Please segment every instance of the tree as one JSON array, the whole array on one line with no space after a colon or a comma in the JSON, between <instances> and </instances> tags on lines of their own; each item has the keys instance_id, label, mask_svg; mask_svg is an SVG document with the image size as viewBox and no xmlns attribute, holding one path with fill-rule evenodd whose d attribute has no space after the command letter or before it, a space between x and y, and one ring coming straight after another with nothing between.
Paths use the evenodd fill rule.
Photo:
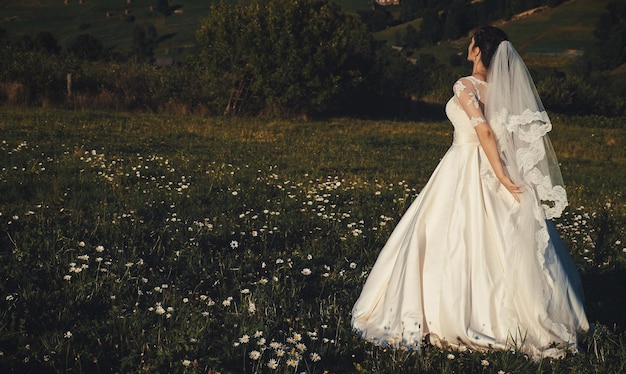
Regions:
<instances>
[{"instance_id":1,"label":"tree","mask_svg":"<svg viewBox=\"0 0 626 374\"><path fill-rule=\"evenodd\" d=\"M167 17L171 14L171 9L168 0L157 0L157 4L155 8L158 12Z\"/></svg>"},{"instance_id":2,"label":"tree","mask_svg":"<svg viewBox=\"0 0 626 374\"><path fill-rule=\"evenodd\" d=\"M427 43L434 44L438 42L441 38L443 34L443 23L441 19L437 10L432 8L430 8L425 11L423 15L423 19L420 28L420 33L422 37Z\"/></svg>"},{"instance_id":3,"label":"tree","mask_svg":"<svg viewBox=\"0 0 626 374\"><path fill-rule=\"evenodd\" d=\"M106 51L104 46L102 42L97 38L91 35L87 34L81 34L76 37L70 44L68 47L68 51L72 54L81 59L92 61L100 60L106 55Z\"/></svg>"},{"instance_id":4,"label":"tree","mask_svg":"<svg viewBox=\"0 0 626 374\"><path fill-rule=\"evenodd\" d=\"M149 26L148 31L142 26L137 25L133 29L133 44L132 42L133 53L136 59L143 62L149 62L153 60L154 56L154 49L156 48L157 42L156 31L153 26Z\"/></svg>"},{"instance_id":5,"label":"tree","mask_svg":"<svg viewBox=\"0 0 626 374\"><path fill-rule=\"evenodd\" d=\"M448 7L445 13L445 20L442 38L446 40L454 40L460 38L468 32L470 28L468 22L469 9L463 1L456 1Z\"/></svg>"},{"instance_id":6,"label":"tree","mask_svg":"<svg viewBox=\"0 0 626 374\"><path fill-rule=\"evenodd\" d=\"M382 7L375 7L375 9L370 11L362 11L358 13L364 23L366 23L370 31L375 32L380 31L386 29L393 17L387 10Z\"/></svg>"},{"instance_id":7,"label":"tree","mask_svg":"<svg viewBox=\"0 0 626 374\"><path fill-rule=\"evenodd\" d=\"M197 62L206 74L207 83L213 92L217 103L221 102L228 112L236 112L245 109L276 114L312 114L330 110L340 97L364 80L372 52L372 38L366 27L357 16L345 13L333 2L322 0L252 0L248 3L228 5L223 2L212 5L208 16L202 23L197 35L199 51Z\"/></svg>"},{"instance_id":8,"label":"tree","mask_svg":"<svg viewBox=\"0 0 626 374\"><path fill-rule=\"evenodd\" d=\"M410 24L406 27L405 31L403 41L404 46L408 48L416 48L419 46L420 42L420 36L418 30Z\"/></svg>"},{"instance_id":9,"label":"tree","mask_svg":"<svg viewBox=\"0 0 626 374\"><path fill-rule=\"evenodd\" d=\"M58 43L56 39L52 33L46 31L42 31L37 33L33 41L36 49L43 52L56 55L60 52L61 48Z\"/></svg>"},{"instance_id":10,"label":"tree","mask_svg":"<svg viewBox=\"0 0 626 374\"><path fill-rule=\"evenodd\" d=\"M619 1L613 1L608 4L606 8L607 11L601 14L594 31L594 35L597 41L592 58L593 64L600 68L610 69L626 62L626 3Z\"/></svg>"}]
</instances>

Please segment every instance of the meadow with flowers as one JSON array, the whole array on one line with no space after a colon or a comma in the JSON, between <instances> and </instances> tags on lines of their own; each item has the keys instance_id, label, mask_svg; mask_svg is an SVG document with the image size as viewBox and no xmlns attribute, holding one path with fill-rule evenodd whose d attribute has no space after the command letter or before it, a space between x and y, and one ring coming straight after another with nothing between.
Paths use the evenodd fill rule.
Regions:
<instances>
[{"instance_id":1,"label":"meadow with flowers","mask_svg":"<svg viewBox=\"0 0 626 374\"><path fill-rule=\"evenodd\" d=\"M626 207L623 193L626 180L626 133L622 126L582 127L572 118L556 118L552 140L560 159L571 205L556 223L583 277L588 315L595 328L581 336L579 352L558 360L530 361L517 350L478 352L463 347L443 350L427 346L420 352L378 347L357 337L350 329L350 310L383 244L409 203L416 197L451 142L452 126L446 121L415 122L332 119L316 121L183 117L143 114L85 112L44 109L20 111L1 109L0 118L0 372L323 373L431 373L618 372L626 371L626 303L622 300L626 282Z\"/></svg>"}]
</instances>

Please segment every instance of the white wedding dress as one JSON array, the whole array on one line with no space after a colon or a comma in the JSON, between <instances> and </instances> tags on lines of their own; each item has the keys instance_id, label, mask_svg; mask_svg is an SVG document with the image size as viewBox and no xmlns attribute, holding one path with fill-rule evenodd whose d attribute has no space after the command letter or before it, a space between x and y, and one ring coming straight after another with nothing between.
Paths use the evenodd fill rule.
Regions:
<instances>
[{"instance_id":1,"label":"white wedding dress","mask_svg":"<svg viewBox=\"0 0 626 374\"><path fill-rule=\"evenodd\" d=\"M574 264L551 222L546 220L540 202L532 193L526 191L520 195L521 203L516 202L513 197L496 179L474 129L475 118L471 119L460 104L460 100L468 98L482 108L488 84L472 77L466 77L455 84L455 94L446 105L446 113L455 128L453 143L418 196L398 223L372 269L352 312L352 326L362 337L378 344L419 349L425 338L439 346L465 346L471 349L520 349L534 358L562 355L564 349L576 350L576 333L589 327L583 308L581 283ZM542 216L538 230L535 226L538 213Z\"/></svg>"}]
</instances>

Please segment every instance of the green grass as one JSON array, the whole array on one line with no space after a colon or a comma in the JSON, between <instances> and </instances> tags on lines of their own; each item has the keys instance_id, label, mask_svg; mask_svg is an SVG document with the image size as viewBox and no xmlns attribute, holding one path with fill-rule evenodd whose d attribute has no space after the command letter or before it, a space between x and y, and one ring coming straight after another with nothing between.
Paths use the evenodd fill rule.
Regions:
<instances>
[{"instance_id":1,"label":"green grass","mask_svg":"<svg viewBox=\"0 0 626 374\"><path fill-rule=\"evenodd\" d=\"M195 45L195 32L208 13L210 4L218 0L191 0L181 3L171 2L172 6L182 5L183 14L174 14L166 18L155 12L150 12L148 8L156 3L151 0L134 0L129 4L124 1L86 1L81 5L78 0L71 0L67 6L60 0L37 0L23 1L9 0L0 4L0 26L8 30L10 37L17 38L26 33L32 34L38 31L50 31L57 37L61 45L66 46L80 33L89 33L101 39L107 48L123 51L130 48L134 25L154 25L161 40L156 51L156 55L170 55L181 58ZM506 23L502 26L519 48L521 53L534 56L532 62L538 65L547 64L560 66L570 61L572 57L560 58L553 57L569 50L587 49L594 43L592 32L598 17L610 0L576 0L525 18ZM431 53L447 64L450 54L462 52L467 45L467 38L419 50L424 53ZM370 10L370 2L365 0L336 0L344 9L351 12ZM393 41L395 31L404 29L407 25L400 25L374 34L377 39ZM125 21L125 10L135 17L135 21L131 23ZM411 22L418 30L421 19Z\"/></svg>"},{"instance_id":2,"label":"green grass","mask_svg":"<svg viewBox=\"0 0 626 374\"><path fill-rule=\"evenodd\" d=\"M148 9L157 2L153 0L132 0L130 4L124 0L114 1L101 1L87 0L81 5L78 0L70 0L66 6L62 0L34 0L26 1L9 0L0 3L0 26L8 31L10 37L16 39L25 34L33 34L39 31L48 31L53 33L62 46L66 46L82 33L88 33L102 40L106 47L119 51L123 51L130 48L132 41L132 30L137 25L145 26L152 25L156 27L158 36L162 38L156 51L156 55L171 55L182 58L195 43L195 33L202 21L208 14L211 4L219 0L190 0L182 2L170 1L171 7L179 7L184 12L164 17L157 12ZM338 0L337 2L347 11L354 12L371 8L368 0ZM125 11L135 18L133 22L126 22ZM236 4L237 0L225 0Z\"/></svg>"},{"instance_id":3,"label":"green grass","mask_svg":"<svg viewBox=\"0 0 626 374\"><path fill-rule=\"evenodd\" d=\"M600 14L604 12L609 0L577 0L566 2L555 8L550 8L526 17L506 22L495 22L496 26L503 28L530 66L563 66L571 63L572 59L577 58L577 54L568 54L569 50L579 51L584 50L589 50L594 44L593 30ZM431 53L444 63L448 63L450 55L459 53L466 54L466 50L469 43L469 37L451 41L443 42L431 47L420 49L419 53ZM378 34L384 39L392 40L392 34L387 35L382 32Z\"/></svg>"},{"instance_id":4,"label":"green grass","mask_svg":"<svg viewBox=\"0 0 626 374\"><path fill-rule=\"evenodd\" d=\"M621 372L626 366L626 346L623 333L626 311L622 298L626 264L626 209L622 195L626 167L625 130L585 126L584 118L555 118L554 144L561 161L572 205L557 224L582 274L587 295L586 309L597 329L581 337L580 353L564 359L535 363L514 352L441 351L428 346L421 354L375 348L350 332L349 313L371 266L395 223L420 190L451 142L451 125L446 122L401 122L340 119L306 122L46 110L11 111L3 108L0 112L0 305L0 370L43 372L201 372L244 373L272 371L265 366L272 358L278 359L278 372L295 372L286 359L298 360L298 372L481 372Z\"/></svg>"}]
</instances>

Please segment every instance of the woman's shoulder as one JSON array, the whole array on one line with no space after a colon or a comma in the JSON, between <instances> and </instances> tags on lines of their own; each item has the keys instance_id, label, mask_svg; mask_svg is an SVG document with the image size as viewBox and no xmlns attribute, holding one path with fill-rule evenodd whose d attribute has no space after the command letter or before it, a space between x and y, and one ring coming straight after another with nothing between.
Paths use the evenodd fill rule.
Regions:
<instances>
[{"instance_id":1,"label":"woman's shoulder","mask_svg":"<svg viewBox=\"0 0 626 374\"><path fill-rule=\"evenodd\" d=\"M479 90L478 86L482 85L486 85L486 82L479 79L471 75L465 76L460 78L454 83L453 88L454 93L458 96L461 92L467 89L474 92Z\"/></svg>"}]
</instances>

